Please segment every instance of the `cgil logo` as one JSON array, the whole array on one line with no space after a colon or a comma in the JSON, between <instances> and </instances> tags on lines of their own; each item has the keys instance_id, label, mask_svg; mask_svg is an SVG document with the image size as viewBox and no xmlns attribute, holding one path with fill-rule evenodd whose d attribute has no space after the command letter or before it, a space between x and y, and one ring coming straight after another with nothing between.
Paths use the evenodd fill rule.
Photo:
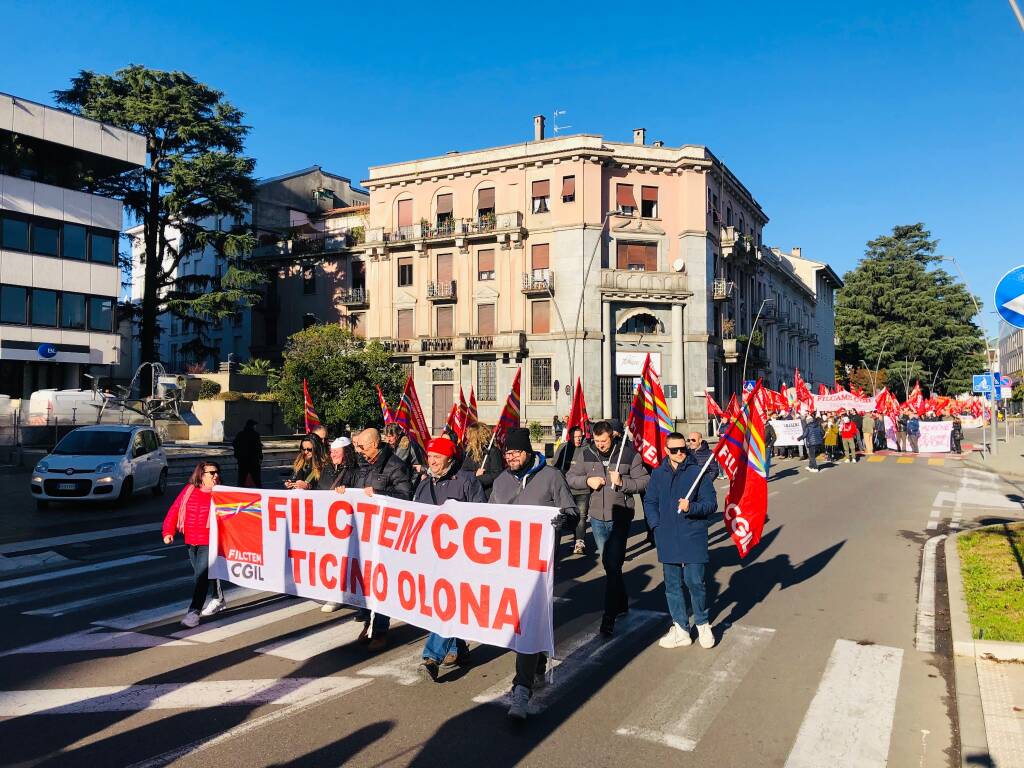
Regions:
<instances>
[{"instance_id":1,"label":"cgil logo","mask_svg":"<svg viewBox=\"0 0 1024 768\"><path fill-rule=\"evenodd\" d=\"M230 565L230 574L234 577L238 577L248 579L263 580L261 568L250 563L243 563L235 562Z\"/></svg>"}]
</instances>

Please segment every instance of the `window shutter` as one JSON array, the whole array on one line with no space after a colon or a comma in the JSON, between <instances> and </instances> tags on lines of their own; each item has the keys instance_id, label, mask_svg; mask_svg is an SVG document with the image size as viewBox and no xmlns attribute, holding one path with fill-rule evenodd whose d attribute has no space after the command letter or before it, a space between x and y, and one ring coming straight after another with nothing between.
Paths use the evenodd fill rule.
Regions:
<instances>
[{"instance_id":1,"label":"window shutter","mask_svg":"<svg viewBox=\"0 0 1024 768\"><path fill-rule=\"evenodd\" d=\"M436 335L441 338L446 338L454 335L453 328L453 307L439 307L437 310Z\"/></svg>"},{"instance_id":2,"label":"window shutter","mask_svg":"<svg viewBox=\"0 0 1024 768\"><path fill-rule=\"evenodd\" d=\"M495 189L493 187L480 189L478 195L478 209L486 209L495 207Z\"/></svg>"},{"instance_id":3,"label":"window shutter","mask_svg":"<svg viewBox=\"0 0 1024 768\"><path fill-rule=\"evenodd\" d=\"M658 187L642 186L642 200L649 202L657 202L658 198Z\"/></svg>"},{"instance_id":4,"label":"window shutter","mask_svg":"<svg viewBox=\"0 0 1024 768\"><path fill-rule=\"evenodd\" d=\"M550 193L550 183L547 179L542 181L536 181L532 182L532 198L544 197L548 197Z\"/></svg>"},{"instance_id":5,"label":"window shutter","mask_svg":"<svg viewBox=\"0 0 1024 768\"><path fill-rule=\"evenodd\" d=\"M453 278L453 273L452 254L439 254L437 257L437 282L440 284L450 283Z\"/></svg>"},{"instance_id":6,"label":"window shutter","mask_svg":"<svg viewBox=\"0 0 1024 768\"><path fill-rule=\"evenodd\" d=\"M413 211L412 206L413 201L410 199L398 201L398 227L412 226Z\"/></svg>"},{"instance_id":7,"label":"window shutter","mask_svg":"<svg viewBox=\"0 0 1024 768\"><path fill-rule=\"evenodd\" d=\"M402 339L412 339L413 335L413 309L403 309L398 311L398 334L397 338Z\"/></svg>"},{"instance_id":8,"label":"window shutter","mask_svg":"<svg viewBox=\"0 0 1024 768\"><path fill-rule=\"evenodd\" d=\"M549 269L549 244L534 244L531 249L531 254L532 270Z\"/></svg>"},{"instance_id":9,"label":"window shutter","mask_svg":"<svg viewBox=\"0 0 1024 768\"><path fill-rule=\"evenodd\" d=\"M575 176L567 176L563 178L562 192L562 196L565 197L571 196L575 194Z\"/></svg>"},{"instance_id":10,"label":"window shutter","mask_svg":"<svg viewBox=\"0 0 1024 768\"><path fill-rule=\"evenodd\" d=\"M478 272L493 272L495 269L495 264L494 249L486 249L478 251Z\"/></svg>"},{"instance_id":11,"label":"window shutter","mask_svg":"<svg viewBox=\"0 0 1024 768\"><path fill-rule=\"evenodd\" d=\"M658 249L656 244L647 244L643 246L645 253L645 259L644 257L645 269L648 271L658 271Z\"/></svg>"},{"instance_id":12,"label":"window shutter","mask_svg":"<svg viewBox=\"0 0 1024 768\"><path fill-rule=\"evenodd\" d=\"M453 194L442 194L437 196L437 215L451 214L453 211Z\"/></svg>"},{"instance_id":13,"label":"window shutter","mask_svg":"<svg viewBox=\"0 0 1024 768\"><path fill-rule=\"evenodd\" d=\"M550 333L549 309L550 301L537 301L532 303L532 332L536 334L546 333Z\"/></svg>"},{"instance_id":14,"label":"window shutter","mask_svg":"<svg viewBox=\"0 0 1024 768\"><path fill-rule=\"evenodd\" d=\"M628 243L622 242L621 241L617 243L617 268L623 270L628 269Z\"/></svg>"},{"instance_id":15,"label":"window shutter","mask_svg":"<svg viewBox=\"0 0 1024 768\"><path fill-rule=\"evenodd\" d=\"M366 338L366 330L365 313L357 313L351 315L351 328L354 336L358 338Z\"/></svg>"},{"instance_id":16,"label":"window shutter","mask_svg":"<svg viewBox=\"0 0 1024 768\"><path fill-rule=\"evenodd\" d=\"M478 326L480 335L486 336L495 334L495 304L481 304L478 308Z\"/></svg>"},{"instance_id":17,"label":"window shutter","mask_svg":"<svg viewBox=\"0 0 1024 768\"><path fill-rule=\"evenodd\" d=\"M619 208L627 207L634 208L638 207L634 198L632 185L626 184L618 184L616 188L616 201Z\"/></svg>"}]
</instances>

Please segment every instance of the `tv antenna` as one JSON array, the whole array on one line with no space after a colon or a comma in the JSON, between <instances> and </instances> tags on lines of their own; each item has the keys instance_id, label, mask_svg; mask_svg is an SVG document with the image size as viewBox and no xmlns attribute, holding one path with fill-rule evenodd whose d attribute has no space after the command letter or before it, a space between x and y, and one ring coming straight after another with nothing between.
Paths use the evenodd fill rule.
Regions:
<instances>
[{"instance_id":1,"label":"tv antenna","mask_svg":"<svg viewBox=\"0 0 1024 768\"><path fill-rule=\"evenodd\" d=\"M569 125L559 125L558 120L559 116L563 116L567 114L567 110L555 110L552 115L553 131L556 134L573 126Z\"/></svg>"}]
</instances>

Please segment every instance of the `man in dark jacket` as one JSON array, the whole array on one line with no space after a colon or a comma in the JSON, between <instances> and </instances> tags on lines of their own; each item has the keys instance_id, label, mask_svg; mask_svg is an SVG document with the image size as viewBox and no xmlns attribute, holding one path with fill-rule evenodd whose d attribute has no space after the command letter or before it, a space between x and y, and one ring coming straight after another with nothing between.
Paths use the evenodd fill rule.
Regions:
<instances>
[{"instance_id":1,"label":"man in dark jacket","mask_svg":"<svg viewBox=\"0 0 1024 768\"><path fill-rule=\"evenodd\" d=\"M585 443L575 452L566 479L571 491L589 493L588 512L598 552L606 573L606 588L604 612L600 627L601 635L612 636L616 617L628 611L628 597L622 572L627 546L629 531L634 515L633 495L647 490L649 476L640 456L631 446L614 439L612 428L608 421L599 421L593 426L593 440Z\"/></svg>"},{"instance_id":2,"label":"man in dark jacket","mask_svg":"<svg viewBox=\"0 0 1024 768\"><path fill-rule=\"evenodd\" d=\"M562 474L547 464L542 453L533 452L528 429L511 429L507 435L504 454L507 467L493 483L490 503L554 507L558 513L550 520L556 531L556 548L553 554L557 554L557 534L568 521L575 525L577 512L575 502ZM547 657L542 653L528 654L516 653L516 669L511 696L511 705L507 715L511 718L522 720L527 717L527 707L536 679L545 675Z\"/></svg>"},{"instance_id":3,"label":"man in dark jacket","mask_svg":"<svg viewBox=\"0 0 1024 768\"><path fill-rule=\"evenodd\" d=\"M361 487L368 496L380 494L406 500L412 499L413 485L409 466L395 455L389 446L382 445L380 431L370 428L358 433L352 440L357 452L363 458L364 464L360 466L356 479L356 487ZM390 618L379 613L373 612L371 629L371 612L367 609L360 609L355 618L365 623L358 639L359 643L367 643L370 651L381 651L386 645L386 638L390 625ZM335 489L344 494L345 487L338 485Z\"/></svg>"},{"instance_id":4,"label":"man in dark jacket","mask_svg":"<svg viewBox=\"0 0 1024 768\"><path fill-rule=\"evenodd\" d=\"M651 475L644 504L645 515L656 534L658 558L663 565L667 605L674 624L658 644L665 649L691 645L692 641L684 591L688 592L700 643L703 648L712 648L716 641L710 627L706 598L705 567L709 560L708 543L709 518L717 512L717 499L712 476L707 472L701 473L702 465L686 448L685 438L680 433L671 433L666 440L667 456ZM687 493L700 476L694 493Z\"/></svg>"},{"instance_id":5,"label":"man in dark jacket","mask_svg":"<svg viewBox=\"0 0 1024 768\"><path fill-rule=\"evenodd\" d=\"M472 472L460 470L455 460L457 451L455 443L447 437L430 439L426 451L427 475L419 481L413 496L413 501L430 505L442 505L449 500L463 502L486 503L486 496L480 483ZM435 633L430 633L425 644L419 669L420 673L433 681L437 680L440 666L450 667L467 663L468 647L464 640L453 638L444 638Z\"/></svg>"},{"instance_id":6,"label":"man in dark jacket","mask_svg":"<svg viewBox=\"0 0 1024 768\"><path fill-rule=\"evenodd\" d=\"M555 456L554 467L564 475L568 473L576 451L580 449L584 442L584 432L579 426L574 426L569 432L567 441L561 445ZM580 492L573 490L573 494L579 514L579 519L574 534L574 554L579 555L585 554L585 535L588 516L587 509L590 495L588 491Z\"/></svg>"},{"instance_id":7,"label":"man in dark jacket","mask_svg":"<svg viewBox=\"0 0 1024 768\"><path fill-rule=\"evenodd\" d=\"M233 441L233 452L237 462L238 474L238 486L243 487L261 487L261 465L263 457L263 447L260 436L255 429L256 421L249 419L242 430L235 437Z\"/></svg>"},{"instance_id":8,"label":"man in dark jacket","mask_svg":"<svg viewBox=\"0 0 1024 768\"><path fill-rule=\"evenodd\" d=\"M816 459L817 453L824 441L824 432L820 419L813 413L808 413L803 417L802 424L802 433L800 439L804 442L808 457L808 471L816 473L819 472Z\"/></svg>"}]
</instances>

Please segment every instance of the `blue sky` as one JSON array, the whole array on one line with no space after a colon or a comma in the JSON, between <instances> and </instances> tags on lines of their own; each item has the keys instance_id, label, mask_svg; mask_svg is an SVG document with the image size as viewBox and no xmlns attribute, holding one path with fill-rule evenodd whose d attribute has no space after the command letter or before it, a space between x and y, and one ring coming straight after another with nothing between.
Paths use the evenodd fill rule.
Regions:
<instances>
[{"instance_id":1,"label":"blue sky","mask_svg":"<svg viewBox=\"0 0 1024 768\"><path fill-rule=\"evenodd\" d=\"M956 2L760 3L677 2L642 6L577 2L542 4L346 4L205 3L186 14L187 3L114 3L97 0L67 12L50 3L8 3L3 11L8 53L0 59L0 90L45 102L81 68L108 72L130 63L185 71L222 90L245 112L252 129L247 151L258 159L258 175L269 176L314 164L361 181L371 165L529 139L532 115L564 108L573 130L629 141L633 127L647 127L650 140L708 144L748 186L770 217L764 241L784 247L800 245L807 256L831 263L840 275L857 263L866 241L898 224L924 221L941 243L941 252L958 258L971 289L984 301L985 326L994 333L993 290L1002 273L1024 262L1021 203L1024 174L1024 36L1005 0Z\"/></svg>"}]
</instances>

